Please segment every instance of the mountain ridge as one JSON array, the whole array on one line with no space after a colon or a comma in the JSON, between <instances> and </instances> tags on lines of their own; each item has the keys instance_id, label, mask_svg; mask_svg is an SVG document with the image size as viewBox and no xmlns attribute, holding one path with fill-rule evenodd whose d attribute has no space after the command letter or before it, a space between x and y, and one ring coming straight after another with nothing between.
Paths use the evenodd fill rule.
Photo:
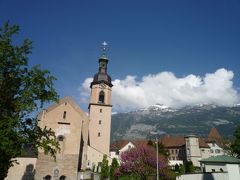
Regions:
<instances>
[{"instance_id":1,"label":"mountain ridge","mask_svg":"<svg viewBox=\"0 0 240 180\"><path fill-rule=\"evenodd\" d=\"M157 104L149 107L129 112L113 114L112 117L112 121L111 142L120 139L147 139L151 137L149 131L158 131L158 134L185 135L194 134L200 136L206 136L212 127L216 127L223 136L228 137L232 136L234 131L239 124L240 126L240 105L235 105L231 107L222 106L218 106L211 104L200 104L192 106L187 106L177 109L171 108L161 104Z\"/></svg>"}]
</instances>

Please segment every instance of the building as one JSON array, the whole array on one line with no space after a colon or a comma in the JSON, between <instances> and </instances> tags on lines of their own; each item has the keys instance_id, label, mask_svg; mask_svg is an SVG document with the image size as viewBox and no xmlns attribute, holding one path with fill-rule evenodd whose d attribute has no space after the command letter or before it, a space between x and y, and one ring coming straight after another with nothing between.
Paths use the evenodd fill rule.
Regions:
<instances>
[{"instance_id":1,"label":"building","mask_svg":"<svg viewBox=\"0 0 240 180\"><path fill-rule=\"evenodd\" d=\"M205 142L202 138L199 138L193 135L187 136L174 136L166 135L159 139L159 142L168 150L169 154L169 160L171 165L173 165L182 161L184 164L188 161L192 161L195 166L200 166L199 162L197 161L200 159L209 157L210 149L210 148Z\"/></svg>"},{"instance_id":2,"label":"building","mask_svg":"<svg viewBox=\"0 0 240 180\"><path fill-rule=\"evenodd\" d=\"M16 164L13 169L20 172L16 175L10 168L8 179L22 179L26 177L27 167L31 165L32 178L35 173L34 180L48 180L52 179L57 180L78 180L84 178L86 170L90 169L94 171L100 171L103 155L107 155L111 161L109 154L112 105L111 104L112 85L111 78L107 72L108 59L106 55L106 42L103 48L103 52L98 61L99 65L98 71L94 76L93 80L90 85L91 91L89 106L89 113L85 112L77 105L73 99L67 96L63 98L40 113L38 117L39 120L38 125L42 128L50 128L54 131L60 145L61 151L56 156L56 160L51 156L44 154L43 150L39 148L38 154L38 158L32 159L31 158L24 160L20 159L21 161L19 166Z\"/></svg>"},{"instance_id":3,"label":"building","mask_svg":"<svg viewBox=\"0 0 240 180\"><path fill-rule=\"evenodd\" d=\"M239 180L240 178L240 159L238 159L234 157L224 155L221 155L217 156L213 156L209 158L201 160L200 160L202 172L200 172L192 174L184 174L180 176L177 177L177 180L193 180L191 179L198 180L203 180L201 179L208 180Z\"/></svg>"},{"instance_id":4,"label":"building","mask_svg":"<svg viewBox=\"0 0 240 180\"><path fill-rule=\"evenodd\" d=\"M175 164L172 162L182 160L184 163L188 161L192 161L194 165L200 167L199 159L200 160L205 159L210 157L213 156L217 156L226 154L221 146L223 141L221 137L216 128L212 128L207 138L200 138L194 135L184 136L174 136L166 135L160 138L159 141L169 152L169 159L171 164Z\"/></svg>"}]
</instances>

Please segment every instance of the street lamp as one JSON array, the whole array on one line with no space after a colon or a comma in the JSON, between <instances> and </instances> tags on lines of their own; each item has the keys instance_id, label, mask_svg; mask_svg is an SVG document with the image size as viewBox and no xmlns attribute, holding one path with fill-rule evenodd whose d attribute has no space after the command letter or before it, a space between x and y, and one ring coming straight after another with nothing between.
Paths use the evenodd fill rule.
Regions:
<instances>
[{"instance_id":1,"label":"street lamp","mask_svg":"<svg viewBox=\"0 0 240 180\"><path fill-rule=\"evenodd\" d=\"M157 137L158 133L156 132L152 132L151 130L150 134L156 135L155 139L156 141L156 153L157 159L156 157L157 163L157 180L159 180L159 170L158 157L158 138Z\"/></svg>"}]
</instances>

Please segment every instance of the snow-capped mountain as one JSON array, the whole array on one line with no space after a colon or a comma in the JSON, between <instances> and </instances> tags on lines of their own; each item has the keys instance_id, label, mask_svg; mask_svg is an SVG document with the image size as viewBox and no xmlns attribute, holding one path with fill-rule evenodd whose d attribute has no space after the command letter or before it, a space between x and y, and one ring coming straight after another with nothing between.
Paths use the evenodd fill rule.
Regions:
<instances>
[{"instance_id":1,"label":"snow-capped mountain","mask_svg":"<svg viewBox=\"0 0 240 180\"><path fill-rule=\"evenodd\" d=\"M149 131L158 131L159 134L164 134L166 133L174 135L179 134L186 135L193 134L201 136L206 136L211 128L212 127L216 127L223 136L232 136L235 129L240 123L240 106L227 107L219 106L208 104L199 104L192 106L186 106L182 108L178 109L174 109L164 105L160 104L156 104L147 108L141 109L134 111L126 113L120 113L112 115L112 137L111 135L112 140L121 139L142 139L149 138Z\"/></svg>"}]
</instances>

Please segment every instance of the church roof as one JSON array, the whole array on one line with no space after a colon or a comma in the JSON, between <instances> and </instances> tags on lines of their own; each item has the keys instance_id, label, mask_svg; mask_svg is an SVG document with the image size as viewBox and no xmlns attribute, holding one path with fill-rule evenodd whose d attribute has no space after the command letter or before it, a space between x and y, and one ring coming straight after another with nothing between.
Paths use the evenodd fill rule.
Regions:
<instances>
[{"instance_id":1,"label":"church roof","mask_svg":"<svg viewBox=\"0 0 240 180\"><path fill-rule=\"evenodd\" d=\"M93 83L92 81L91 86L95 84L105 83L111 87L113 86L111 82L111 77L106 73L108 72L99 72L95 74L93 79Z\"/></svg>"},{"instance_id":2,"label":"church roof","mask_svg":"<svg viewBox=\"0 0 240 180\"><path fill-rule=\"evenodd\" d=\"M218 141L222 139L221 136L215 127L213 127L210 131L209 135L208 136L208 141Z\"/></svg>"},{"instance_id":3,"label":"church roof","mask_svg":"<svg viewBox=\"0 0 240 180\"><path fill-rule=\"evenodd\" d=\"M81 109L77 103L75 103L75 102L71 97L67 96L65 96L65 97L61 99L56 103L53 104L46 109L44 110L48 112L51 111L60 105L67 102L68 103L78 112L85 118L88 118L87 114ZM42 115L43 111L38 115L40 117Z\"/></svg>"}]
</instances>

